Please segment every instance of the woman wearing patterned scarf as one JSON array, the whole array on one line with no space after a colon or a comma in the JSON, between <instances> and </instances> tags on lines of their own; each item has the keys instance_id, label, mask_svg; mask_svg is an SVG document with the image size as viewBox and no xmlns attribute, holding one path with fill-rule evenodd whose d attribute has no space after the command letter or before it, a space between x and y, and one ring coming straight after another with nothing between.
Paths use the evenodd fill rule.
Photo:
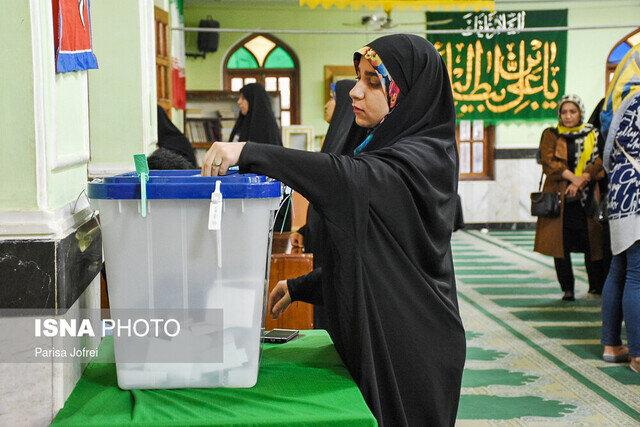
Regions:
<instances>
[{"instance_id":1,"label":"woman wearing patterned scarf","mask_svg":"<svg viewBox=\"0 0 640 427\"><path fill-rule=\"evenodd\" d=\"M608 218L610 226L611 248L613 255L609 272L603 291L602 306L603 328L601 341L604 346L603 359L609 362L630 362L630 368L636 372L640 372L640 44L629 52L618 65L609 86L601 117L605 133L604 164L609 176L608 201ZM621 326L623 318L626 326L628 348L622 345L621 336Z\"/></svg>"},{"instance_id":2,"label":"woman wearing patterned scarf","mask_svg":"<svg viewBox=\"0 0 640 427\"><path fill-rule=\"evenodd\" d=\"M602 262L602 226L587 213L587 206L594 195L594 182L603 177L602 161L598 154L597 141L599 137L598 131L592 125L582 122L585 116L583 103L577 95L565 95L560 101L558 110L559 122L558 127L546 129L541 136L540 149L543 171L546 176L543 192L558 192L561 196L561 212L559 217L553 218L538 217L534 250L545 255L553 256L558 280L564 294L562 299L566 301L574 301L574 278L570 256L571 252L584 252L589 284L589 293L600 294L604 282Z\"/></svg>"},{"instance_id":3,"label":"woman wearing patterned scarf","mask_svg":"<svg viewBox=\"0 0 640 427\"><path fill-rule=\"evenodd\" d=\"M238 163L242 172L257 172L281 180L308 199L319 210L318 247L321 252L321 273L314 282L278 284L271 292L269 302L270 314L276 318L295 300L325 305L329 332L336 348L380 426L449 426L455 423L465 356L464 329L459 315L451 247L451 239L457 203L458 162L455 138L455 112L451 87L444 61L431 44L423 38L410 35L388 35L375 40L354 55L355 70L359 80L350 93L355 120L348 133L342 154L313 153L263 144L214 144L207 154L202 174L225 174L229 165Z\"/></svg>"}]
</instances>

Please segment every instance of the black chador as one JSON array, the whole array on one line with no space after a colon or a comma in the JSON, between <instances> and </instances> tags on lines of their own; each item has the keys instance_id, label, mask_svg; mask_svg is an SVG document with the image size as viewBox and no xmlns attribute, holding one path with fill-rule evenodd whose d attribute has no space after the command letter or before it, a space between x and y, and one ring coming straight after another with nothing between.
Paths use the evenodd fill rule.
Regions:
<instances>
[{"instance_id":1,"label":"black chador","mask_svg":"<svg viewBox=\"0 0 640 427\"><path fill-rule=\"evenodd\" d=\"M455 114L451 88L443 60L430 43L418 36L392 35L377 39L368 46L377 53L400 90L397 104L383 122L376 127L368 145L357 155L312 153L261 144L246 144L238 161L242 171L262 173L281 180L310 200L321 218L320 238L322 269L316 280L288 287L293 299L323 304L327 312L331 336L340 355L380 425L442 426L455 424L465 353L464 329L459 315L450 241L455 217L458 163L455 145ZM344 146L357 146L363 135L352 128Z\"/></svg>"},{"instance_id":2,"label":"black chador","mask_svg":"<svg viewBox=\"0 0 640 427\"><path fill-rule=\"evenodd\" d=\"M240 91L243 97L248 101L249 107L248 111L246 115L240 114L232 130L229 141L233 141L237 134L237 140L243 142L249 141L254 142L282 146L281 134L276 121L271 104L270 98L264 87L256 83L251 83L244 86Z\"/></svg>"},{"instance_id":3,"label":"black chador","mask_svg":"<svg viewBox=\"0 0 640 427\"><path fill-rule=\"evenodd\" d=\"M168 117L164 110L158 105L157 108L157 116L158 138L157 146L160 148L169 150L181 156L189 162L192 168L197 168L198 166L192 145L182 132L181 133Z\"/></svg>"},{"instance_id":4,"label":"black chador","mask_svg":"<svg viewBox=\"0 0 640 427\"><path fill-rule=\"evenodd\" d=\"M321 151L322 153L341 154L348 152L353 152L353 147L344 147L350 129L354 124L354 115L349 94L356 82L355 80L341 80L336 82L335 93L335 109L328 128ZM294 281L301 284L316 280L321 271L320 269L322 253L318 239L322 237L322 218L311 203L308 208L306 224L297 231L303 235L305 252L313 254L314 270L307 275L298 278ZM319 329L329 329L325 311L321 305L315 305L314 310L314 328Z\"/></svg>"}]
</instances>

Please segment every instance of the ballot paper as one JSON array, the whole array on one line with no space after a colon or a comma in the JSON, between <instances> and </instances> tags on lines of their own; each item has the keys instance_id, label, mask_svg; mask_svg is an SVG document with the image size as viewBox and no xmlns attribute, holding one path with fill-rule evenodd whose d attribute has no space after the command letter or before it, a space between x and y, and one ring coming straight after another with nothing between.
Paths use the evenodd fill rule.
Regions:
<instances>
[{"instance_id":1,"label":"ballot paper","mask_svg":"<svg viewBox=\"0 0 640 427\"><path fill-rule=\"evenodd\" d=\"M237 346L235 331L227 330L224 334L221 362L143 363L127 363L120 364L118 372L119 383L126 388L148 388L209 387L222 386L229 382L237 385L246 384L251 385L255 380L256 363L252 366L248 366L249 358L246 350ZM149 339L149 353L156 352L173 352L167 354L174 354L179 348L181 352L192 352L193 359L206 361L220 359L219 350L210 346L214 342L219 342L207 335L195 334L189 330L182 336L177 336L170 340L162 339ZM194 329L210 330L213 325L201 323Z\"/></svg>"},{"instance_id":2,"label":"ballot paper","mask_svg":"<svg viewBox=\"0 0 640 427\"><path fill-rule=\"evenodd\" d=\"M254 318L258 317L255 311L256 286L251 289L227 286L218 286L209 291L208 298L207 307L215 309L216 308L223 310L223 321L225 329L233 327L251 328L254 322Z\"/></svg>"},{"instance_id":3,"label":"ballot paper","mask_svg":"<svg viewBox=\"0 0 640 427\"><path fill-rule=\"evenodd\" d=\"M159 386L166 387L168 377L167 372L162 371L142 370L133 370L119 369L117 373L118 380L118 384L125 389L134 388L143 388Z\"/></svg>"}]
</instances>

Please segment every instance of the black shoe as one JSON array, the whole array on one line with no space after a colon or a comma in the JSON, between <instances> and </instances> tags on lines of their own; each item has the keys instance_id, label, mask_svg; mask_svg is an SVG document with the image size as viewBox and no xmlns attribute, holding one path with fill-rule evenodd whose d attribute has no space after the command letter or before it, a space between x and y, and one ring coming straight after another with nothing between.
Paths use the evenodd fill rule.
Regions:
<instances>
[{"instance_id":1,"label":"black shoe","mask_svg":"<svg viewBox=\"0 0 640 427\"><path fill-rule=\"evenodd\" d=\"M597 289L591 288L589 288L588 291L589 294L600 295L601 295L601 291Z\"/></svg>"},{"instance_id":2,"label":"black shoe","mask_svg":"<svg viewBox=\"0 0 640 427\"><path fill-rule=\"evenodd\" d=\"M575 297L573 292L565 292L563 297L562 298L563 301L575 301Z\"/></svg>"}]
</instances>

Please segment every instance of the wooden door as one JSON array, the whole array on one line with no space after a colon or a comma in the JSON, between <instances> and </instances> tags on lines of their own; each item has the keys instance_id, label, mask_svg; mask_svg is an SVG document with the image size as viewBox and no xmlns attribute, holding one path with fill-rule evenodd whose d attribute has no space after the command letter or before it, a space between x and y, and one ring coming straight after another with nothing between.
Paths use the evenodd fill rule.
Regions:
<instances>
[{"instance_id":1,"label":"wooden door","mask_svg":"<svg viewBox=\"0 0 640 427\"><path fill-rule=\"evenodd\" d=\"M156 72L157 102L165 111L170 119L171 118L172 98L172 71L170 46L170 39L169 16L167 12L157 7L154 8L155 27Z\"/></svg>"}]
</instances>

